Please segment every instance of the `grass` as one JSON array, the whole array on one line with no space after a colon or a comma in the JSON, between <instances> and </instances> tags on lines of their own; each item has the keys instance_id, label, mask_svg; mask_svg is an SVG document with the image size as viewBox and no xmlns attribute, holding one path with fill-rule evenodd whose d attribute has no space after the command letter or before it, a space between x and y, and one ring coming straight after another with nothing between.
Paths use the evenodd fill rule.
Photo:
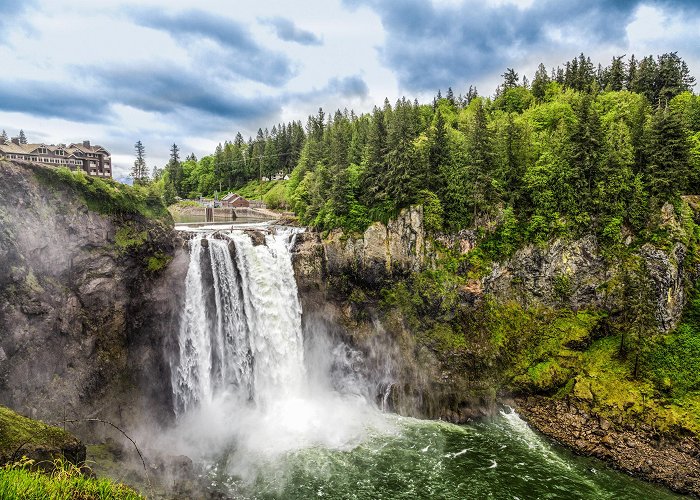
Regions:
<instances>
[{"instance_id":1,"label":"grass","mask_svg":"<svg viewBox=\"0 0 700 500\"><path fill-rule=\"evenodd\" d=\"M269 191L279 185L286 185L288 181L284 181L280 180L276 181L264 181L261 183L256 180L253 180L242 186L229 190L234 192L247 199L254 200L260 200L261 194L264 197Z\"/></svg>"},{"instance_id":2,"label":"grass","mask_svg":"<svg viewBox=\"0 0 700 500\"><path fill-rule=\"evenodd\" d=\"M103 499L126 500L140 500L146 498L123 484L115 483L107 479L98 479L87 476L79 467L61 460L54 461L54 466L51 473L43 473L33 469L34 462L25 458L17 462L6 465L0 469L0 497L4 500L46 499L55 500L96 500Z\"/></svg>"},{"instance_id":3,"label":"grass","mask_svg":"<svg viewBox=\"0 0 700 500\"><path fill-rule=\"evenodd\" d=\"M155 219L172 220L159 195L147 187L125 185L110 179L99 178L87 175L81 171L71 171L66 168L52 168L37 166L33 166L34 172L39 181L55 190L72 191L83 200L90 210L103 214L112 215L140 215L149 219Z\"/></svg>"},{"instance_id":4,"label":"grass","mask_svg":"<svg viewBox=\"0 0 700 500\"><path fill-rule=\"evenodd\" d=\"M0 406L0 461L13 460L13 455L21 452L23 446L40 445L59 450L65 446L77 443L77 439L67 432L60 428L47 425L41 422L24 417L7 408Z\"/></svg>"}]
</instances>

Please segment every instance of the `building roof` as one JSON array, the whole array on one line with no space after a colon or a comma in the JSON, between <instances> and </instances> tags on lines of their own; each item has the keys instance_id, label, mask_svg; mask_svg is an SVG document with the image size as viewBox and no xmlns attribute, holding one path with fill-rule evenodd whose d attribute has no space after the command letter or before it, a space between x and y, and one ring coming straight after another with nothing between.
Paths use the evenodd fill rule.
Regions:
<instances>
[{"instance_id":1,"label":"building roof","mask_svg":"<svg viewBox=\"0 0 700 500\"><path fill-rule=\"evenodd\" d=\"M243 197L235 193L229 193L224 197L223 197L221 201L234 201L234 200L239 198L243 198Z\"/></svg>"},{"instance_id":2,"label":"building roof","mask_svg":"<svg viewBox=\"0 0 700 500\"><path fill-rule=\"evenodd\" d=\"M0 152L7 154L25 154L23 155L40 154L35 152L40 148L46 148L47 152L54 153L58 150L64 150L70 156L75 156L76 153L103 153L107 156L109 156L109 152L101 146L94 146L88 147L81 144L72 144L67 147L65 145L29 144L16 144L11 142L7 142L4 144L0 144Z\"/></svg>"}]
</instances>

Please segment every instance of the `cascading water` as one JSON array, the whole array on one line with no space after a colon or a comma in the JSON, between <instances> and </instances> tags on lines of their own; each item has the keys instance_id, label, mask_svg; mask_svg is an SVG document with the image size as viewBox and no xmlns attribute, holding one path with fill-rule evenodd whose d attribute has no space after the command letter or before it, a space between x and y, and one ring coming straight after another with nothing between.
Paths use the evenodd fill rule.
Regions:
<instances>
[{"instance_id":1,"label":"cascading water","mask_svg":"<svg viewBox=\"0 0 700 500\"><path fill-rule=\"evenodd\" d=\"M323 332L314 332L316 347L305 354L300 303L289 250L299 229L277 228L265 235L264 243L243 230L219 231L215 234L196 234L190 242L190 261L186 281L185 306L178 335L178 351L172 363L172 382L176 412L180 425L187 428L186 434L204 450L235 449L239 454L227 460L231 468L241 475L251 475L247 469L257 457L264 461L290 451L316 445L337 448L352 447L366 437L368 430L387 429L391 427L374 403L374 398L352 372L340 377L333 373L346 350L323 343ZM244 461L236 463L236 457L245 457Z\"/></svg>"},{"instance_id":2,"label":"cascading water","mask_svg":"<svg viewBox=\"0 0 700 500\"><path fill-rule=\"evenodd\" d=\"M301 311L289 251L295 230L287 229L265 236L265 244L254 245L250 236L238 230L212 238L200 235L191 240L190 264L186 280L186 303L178 339L179 355L172 372L176 411L180 416L201 405L209 404L218 397L235 397L240 401L250 400L261 406L284 397L301 397L305 372L301 326Z\"/></svg>"}]
</instances>

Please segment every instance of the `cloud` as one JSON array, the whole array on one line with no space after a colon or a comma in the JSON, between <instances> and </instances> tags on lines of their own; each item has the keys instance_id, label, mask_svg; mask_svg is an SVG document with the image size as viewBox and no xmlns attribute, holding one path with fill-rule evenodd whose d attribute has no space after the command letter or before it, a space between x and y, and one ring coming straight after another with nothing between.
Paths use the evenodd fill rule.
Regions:
<instances>
[{"instance_id":1,"label":"cloud","mask_svg":"<svg viewBox=\"0 0 700 500\"><path fill-rule=\"evenodd\" d=\"M261 20L262 23L273 27L278 37L284 41L295 42L300 44L309 46L314 45L319 46L323 44L322 39L313 33L299 28L289 19L281 17L275 17L271 18L266 18Z\"/></svg>"},{"instance_id":2,"label":"cloud","mask_svg":"<svg viewBox=\"0 0 700 500\"><path fill-rule=\"evenodd\" d=\"M21 80L9 82L0 80L0 111L18 112L48 118L62 118L90 123L100 123L105 121L110 99L106 96L100 97L84 89L72 88L53 82L26 80Z\"/></svg>"},{"instance_id":3,"label":"cloud","mask_svg":"<svg viewBox=\"0 0 700 500\"><path fill-rule=\"evenodd\" d=\"M24 11L31 7L34 7L36 1L34 0L21 1L11 0L0 0L0 44L3 44L10 29L19 22Z\"/></svg>"},{"instance_id":4,"label":"cloud","mask_svg":"<svg viewBox=\"0 0 700 500\"><path fill-rule=\"evenodd\" d=\"M536 0L526 7L520 7L510 4L487 5L477 0L466 0L458 4L437 4L420 0L385 1L373 0L344 0L345 5L351 7L367 6L378 13L386 32L386 41L380 52L383 62L396 73L403 88L413 91L433 90L464 82L468 79L475 80L516 65L522 58L534 53L546 54L554 50L572 50L571 57L582 51L587 52L602 45L624 45L626 41L626 26L630 23L641 0L566 2L555 0ZM700 12L697 1L660 0L653 3L663 7L682 10L690 16L697 16ZM555 32L561 40L553 40Z\"/></svg>"},{"instance_id":5,"label":"cloud","mask_svg":"<svg viewBox=\"0 0 700 500\"><path fill-rule=\"evenodd\" d=\"M198 74L168 65L150 65L127 67L74 67L77 74L90 74L90 87L79 87L64 83L26 80L0 81L0 111L20 112L35 116L49 118L60 118L91 123L109 123L112 115L110 109L111 105L123 105L146 112L155 113L175 119L180 127L185 128L196 122L205 129L214 130L224 122L233 121L249 122L262 120L279 112L280 106L275 98L246 98L232 91L222 82L201 78Z\"/></svg>"},{"instance_id":6,"label":"cloud","mask_svg":"<svg viewBox=\"0 0 700 500\"><path fill-rule=\"evenodd\" d=\"M168 113L177 109L184 108L208 115L223 118L247 120L257 116L269 114L275 108L274 99L250 99L242 97L225 86L226 82L203 78L200 74L172 65L144 65L140 66L114 67L110 66L90 68L90 74L100 89L107 95L112 96L113 101L145 111L161 113Z\"/></svg>"},{"instance_id":7,"label":"cloud","mask_svg":"<svg viewBox=\"0 0 700 500\"><path fill-rule=\"evenodd\" d=\"M283 85L296 73L289 58L283 54L271 51L259 45L245 26L236 21L200 10L191 10L174 13L168 13L159 9L139 9L131 14L132 19L139 25L163 31L182 44L190 45L202 41L212 41L222 49L224 53L215 53L207 60L229 74L270 85Z\"/></svg>"},{"instance_id":8,"label":"cloud","mask_svg":"<svg viewBox=\"0 0 700 500\"><path fill-rule=\"evenodd\" d=\"M330 80L325 90L325 92L351 98L354 97L364 99L369 95L369 88L365 81L359 76L355 75L339 79L340 78L334 78Z\"/></svg>"}]
</instances>

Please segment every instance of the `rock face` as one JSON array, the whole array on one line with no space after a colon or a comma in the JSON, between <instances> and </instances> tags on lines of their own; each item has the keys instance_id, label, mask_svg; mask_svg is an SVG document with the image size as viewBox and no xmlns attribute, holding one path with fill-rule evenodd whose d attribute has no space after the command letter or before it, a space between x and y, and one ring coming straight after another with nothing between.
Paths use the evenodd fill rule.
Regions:
<instances>
[{"instance_id":1,"label":"rock face","mask_svg":"<svg viewBox=\"0 0 700 500\"><path fill-rule=\"evenodd\" d=\"M362 354L361 361L355 361L352 367L370 381L372 395L379 406L408 416L437 418L460 423L495 411L495 393L489 381L482 376L473 377L465 373L455 377L445 369L432 351L419 343L400 315L384 316L377 304L364 300L358 305L353 294L363 289L376 290L382 285L426 268L433 258L431 246L427 243L422 222L422 207L403 210L397 219L388 224L374 223L359 237L347 237L340 231L334 231L324 240L319 233L309 232L298 234L293 251L293 263L302 305L305 339L312 339L321 330L329 332L331 338L340 339ZM470 249L470 233L443 239L442 244L457 245ZM454 365L463 366L469 361L458 359Z\"/></svg>"},{"instance_id":2,"label":"rock face","mask_svg":"<svg viewBox=\"0 0 700 500\"><path fill-rule=\"evenodd\" d=\"M620 283L622 270L619 265L611 265L603 258L595 236L589 235L569 243L559 239L544 248L529 245L517 251L508 261L494 265L491 273L483 279L483 292L501 301L515 300L525 305L538 303L554 307L566 307L575 310L583 308L600 308L613 311L624 307L620 291L615 285ZM638 255L644 260L654 287L656 309L655 314L660 331L667 332L673 329L680 319L685 302L684 281L687 277L683 271L687 248L677 241L670 253L647 243L638 251Z\"/></svg>"},{"instance_id":3,"label":"rock face","mask_svg":"<svg viewBox=\"0 0 700 500\"><path fill-rule=\"evenodd\" d=\"M397 219L391 221L386 225L380 222L376 222L366 229L360 238L346 237L341 230L334 230L323 244L326 267L330 274L337 275L348 273L369 284L378 284L389 277L421 270L425 265L429 250L426 246L426 240L422 222L423 216L422 206L402 210Z\"/></svg>"},{"instance_id":4,"label":"rock face","mask_svg":"<svg viewBox=\"0 0 700 500\"><path fill-rule=\"evenodd\" d=\"M633 475L641 476L646 479L663 483L678 492L700 497L700 446L696 440L689 438L679 438L672 440L655 435L651 428L645 430L633 429L613 423L592 413L587 407L573 400L556 401L545 398L532 397L515 401L521 415L532 425L543 433L576 450L580 453L611 461L619 468Z\"/></svg>"},{"instance_id":5,"label":"rock face","mask_svg":"<svg viewBox=\"0 0 700 500\"><path fill-rule=\"evenodd\" d=\"M601 306L605 298L599 285L606 280L607 270L594 236L591 235L569 243L557 240L545 248L529 245L517 251L513 257L506 262L494 265L491 273L483 280L484 292L502 300L517 300L526 304L536 301L547 304L556 305L564 304L576 309L586 306Z\"/></svg>"},{"instance_id":6,"label":"rock face","mask_svg":"<svg viewBox=\"0 0 700 500\"><path fill-rule=\"evenodd\" d=\"M177 250L172 223L150 221L138 215L103 215L88 209L81 197L69 187L42 183L37 175L42 167L26 164L0 163L0 285L0 351L4 359L0 365L0 403L33 417L51 421L67 418L98 416L120 422L144 418L167 420L171 411L169 371L165 357L167 335L175 325L187 263L185 254Z\"/></svg>"}]
</instances>

